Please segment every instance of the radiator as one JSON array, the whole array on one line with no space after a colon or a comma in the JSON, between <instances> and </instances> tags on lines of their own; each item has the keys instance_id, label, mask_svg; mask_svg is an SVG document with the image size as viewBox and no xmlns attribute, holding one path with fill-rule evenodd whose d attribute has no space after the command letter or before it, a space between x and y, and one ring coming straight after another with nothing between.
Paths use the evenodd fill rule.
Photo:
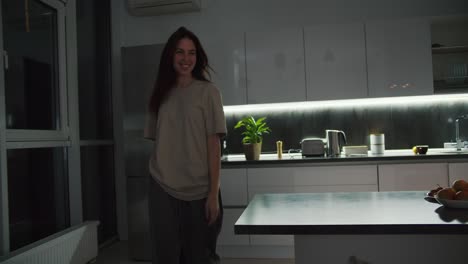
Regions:
<instances>
[{"instance_id":1,"label":"radiator","mask_svg":"<svg viewBox=\"0 0 468 264\"><path fill-rule=\"evenodd\" d=\"M16 251L0 259L0 263L9 264L84 264L95 260L98 253L97 228L99 221L88 221L79 225L69 228L51 236L43 239Z\"/></svg>"}]
</instances>

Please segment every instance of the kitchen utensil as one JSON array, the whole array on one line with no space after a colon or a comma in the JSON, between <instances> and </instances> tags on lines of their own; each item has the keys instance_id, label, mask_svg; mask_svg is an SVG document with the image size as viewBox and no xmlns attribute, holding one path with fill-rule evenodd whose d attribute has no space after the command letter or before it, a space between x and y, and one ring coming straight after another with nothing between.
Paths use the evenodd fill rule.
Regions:
<instances>
[{"instance_id":1,"label":"kitchen utensil","mask_svg":"<svg viewBox=\"0 0 468 264\"><path fill-rule=\"evenodd\" d=\"M277 155L278 159L282 159L282 149L283 143L282 141L278 141L276 142L277 148Z\"/></svg>"},{"instance_id":2,"label":"kitchen utensil","mask_svg":"<svg viewBox=\"0 0 468 264\"><path fill-rule=\"evenodd\" d=\"M327 153L329 157L339 156L341 152L341 147L346 144L346 137L344 132L340 130L326 130Z\"/></svg>"},{"instance_id":3,"label":"kitchen utensil","mask_svg":"<svg viewBox=\"0 0 468 264\"><path fill-rule=\"evenodd\" d=\"M371 134L370 137L370 144L371 154L375 155L384 154L385 146L385 135L383 134Z\"/></svg>"},{"instance_id":4,"label":"kitchen utensil","mask_svg":"<svg viewBox=\"0 0 468 264\"><path fill-rule=\"evenodd\" d=\"M301 145L302 155L307 157L312 156L324 156L325 152L324 140L321 138L304 138L300 143Z\"/></svg>"}]
</instances>

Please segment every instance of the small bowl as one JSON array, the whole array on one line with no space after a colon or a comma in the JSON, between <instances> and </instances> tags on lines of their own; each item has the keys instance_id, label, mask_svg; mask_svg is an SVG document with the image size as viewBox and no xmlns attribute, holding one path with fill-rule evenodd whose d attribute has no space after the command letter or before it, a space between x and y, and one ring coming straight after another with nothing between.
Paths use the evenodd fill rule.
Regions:
<instances>
[{"instance_id":1,"label":"small bowl","mask_svg":"<svg viewBox=\"0 0 468 264\"><path fill-rule=\"evenodd\" d=\"M428 150L428 145L418 145L413 147L417 148L416 149L416 154L426 154Z\"/></svg>"}]
</instances>

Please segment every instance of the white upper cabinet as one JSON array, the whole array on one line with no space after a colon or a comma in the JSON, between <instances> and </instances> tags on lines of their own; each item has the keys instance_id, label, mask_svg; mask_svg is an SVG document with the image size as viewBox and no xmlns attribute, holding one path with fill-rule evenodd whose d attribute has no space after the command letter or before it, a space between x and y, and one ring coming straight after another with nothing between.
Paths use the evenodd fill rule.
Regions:
<instances>
[{"instance_id":1,"label":"white upper cabinet","mask_svg":"<svg viewBox=\"0 0 468 264\"><path fill-rule=\"evenodd\" d=\"M210 66L212 67L214 71L211 75L213 83L220 89L224 105L235 105L246 104L246 97L245 56L245 50L244 33L242 32L237 33L233 32L229 32L229 34L223 35L212 34L199 39L205 40L202 44L207 54Z\"/></svg>"},{"instance_id":2,"label":"white upper cabinet","mask_svg":"<svg viewBox=\"0 0 468 264\"><path fill-rule=\"evenodd\" d=\"M307 87L307 100L326 100L337 99L364 98L368 96L367 91L367 82L366 59L364 27L363 23L353 23L349 24L317 25L304 28Z\"/></svg>"},{"instance_id":3,"label":"white upper cabinet","mask_svg":"<svg viewBox=\"0 0 468 264\"><path fill-rule=\"evenodd\" d=\"M251 104L302 101L306 100L304 53L303 31L300 27L296 29L275 29L265 32L246 32L246 49L247 85L248 89L247 96L247 102Z\"/></svg>"},{"instance_id":4,"label":"white upper cabinet","mask_svg":"<svg viewBox=\"0 0 468 264\"><path fill-rule=\"evenodd\" d=\"M422 95L433 94L432 60L431 49L430 24L428 20L420 19L406 19L404 20L372 21L366 22L366 34L367 56L368 75L369 97L375 97Z\"/></svg>"}]
</instances>

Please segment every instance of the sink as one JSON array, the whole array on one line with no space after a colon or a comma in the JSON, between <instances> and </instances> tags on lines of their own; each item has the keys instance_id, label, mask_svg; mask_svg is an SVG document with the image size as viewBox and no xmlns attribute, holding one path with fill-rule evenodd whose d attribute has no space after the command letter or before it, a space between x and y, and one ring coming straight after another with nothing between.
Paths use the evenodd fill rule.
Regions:
<instances>
[{"instance_id":1,"label":"sink","mask_svg":"<svg viewBox=\"0 0 468 264\"><path fill-rule=\"evenodd\" d=\"M447 148L440 150L441 153L454 154L464 154L468 153L468 149L464 148L465 149L458 150L455 148Z\"/></svg>"},{"instance_id":2,"label":"sink","mask_svg":"<svg viewBox=\"0 0 468 264\"><path fill-rule=\"evenodd\" d=\"M456 142L444 142L444 148L453 149L457 148L456 147Z\"/></svg>"},{"instance_id":3,"label":"sink","mask_svg":"<svg viewBox=\"0 0 468 264\"><path fill-rule=\"evenodd\" d=\"M444 148L440 150L441 153L456 154L461 153L459 154L468 153L468 148L465 147L460 150L457 150L456 147L457 147L456 142L444 142ZM461 145L466 146L466 142L462 142L463 144Z\"/></svg>"}]
</instances>

